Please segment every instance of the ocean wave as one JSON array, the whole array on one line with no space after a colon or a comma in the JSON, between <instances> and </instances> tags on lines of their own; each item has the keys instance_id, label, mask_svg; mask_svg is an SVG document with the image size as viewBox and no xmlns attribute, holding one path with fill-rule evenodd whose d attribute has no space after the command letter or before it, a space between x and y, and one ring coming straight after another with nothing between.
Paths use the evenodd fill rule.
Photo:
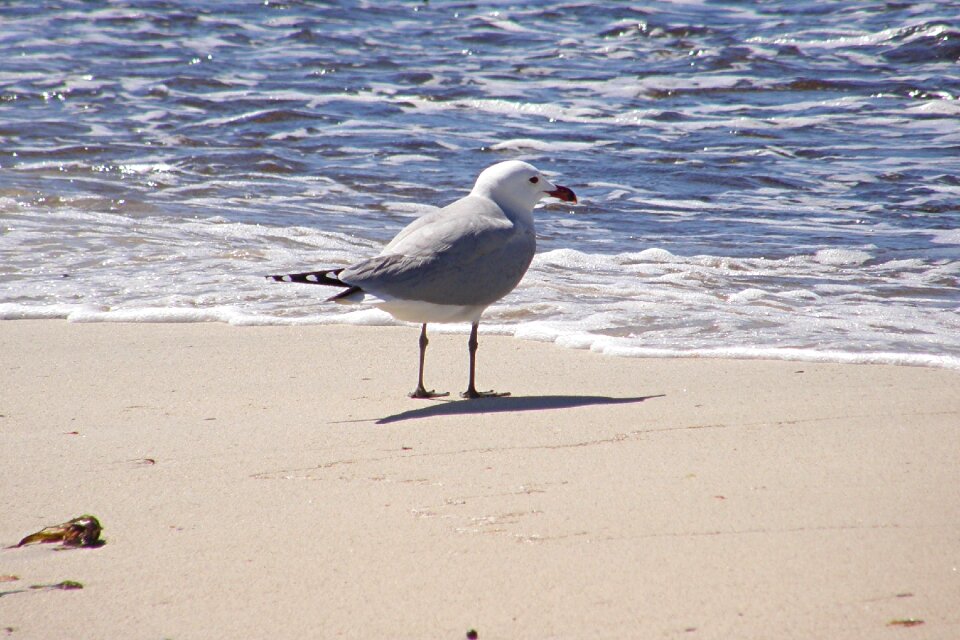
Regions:
<instances>
[{"instance_id":1,"label":"ocean wave","mask_svg":"<svg viewBox=\"0 0 960 640\"><path fill-rule=\"evenodd\" d=\"M324 3L234 3L213 11L197 0L137 8L15 0L5 3L0 45L10 52L0 79L0 318L40 317L89 322L225 322L236 324L391 323L383 313L328 305L318 288L269 285L262 275L348 264L377 250L415 216L465 194L482 168L504 158L526 158L577 191L581 205L548 203L536 210L539 252L518 290L486 312L484 330L620 355L653 354L861 359L938 366L960 355L960 261L957 257L960 83L955 76L958 2L879 4L658 2L637 6L589 2L444 8L435 2L348 6Z\"/></svg>"}]
</instances>

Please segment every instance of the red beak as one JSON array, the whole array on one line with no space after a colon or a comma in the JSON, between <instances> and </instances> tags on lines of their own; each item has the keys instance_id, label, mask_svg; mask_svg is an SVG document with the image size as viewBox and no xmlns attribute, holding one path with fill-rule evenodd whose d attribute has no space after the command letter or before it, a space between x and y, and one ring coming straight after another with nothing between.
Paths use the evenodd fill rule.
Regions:
<instances>
[{"instance_id":1,"label":"red beak","mask_svg":"<svg viewBox=\"0 0 960 640\"><path fill-rule=\"evenodd\" d=\"M548 191L547 194L562 201L574 203L577 203L577 199L575 193L570 188L556 184L556 189L552 191Z\"/></svg>"}]
</instances>

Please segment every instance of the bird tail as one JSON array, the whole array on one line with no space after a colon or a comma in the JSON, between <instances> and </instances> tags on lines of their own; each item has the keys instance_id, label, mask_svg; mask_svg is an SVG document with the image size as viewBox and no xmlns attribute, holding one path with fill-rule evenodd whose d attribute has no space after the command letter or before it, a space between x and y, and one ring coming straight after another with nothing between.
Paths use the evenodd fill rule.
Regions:
<instances>
[{"instance_id":1,"label":"bird tail","mask_svg":"<svg viewBox=\"0 0 960 640\"><path fill-rule=\"evenodd\" d=\"M293 274L264 276L269 280L280 282L287 282L324 285L329 286L346 287L346 289L327 299L327 301L346 302L357 302L350 297L362 291L360 287L347 284L342 281L338 277L343 268Z\"/></svg>"},{"instance_id":2,"label":"bird tail","mask_svg":"<svg viewBox=\"0 0 960 640\"><path fill-rule=\"evenodd\" d=\"M350 287L350 285L341 281L338 276L343 269L338 269L280 275L271 275L265 276L267 279L279 282L287 282L324 285L328 286L345 287Z\"/></svg>"}]
</instances>

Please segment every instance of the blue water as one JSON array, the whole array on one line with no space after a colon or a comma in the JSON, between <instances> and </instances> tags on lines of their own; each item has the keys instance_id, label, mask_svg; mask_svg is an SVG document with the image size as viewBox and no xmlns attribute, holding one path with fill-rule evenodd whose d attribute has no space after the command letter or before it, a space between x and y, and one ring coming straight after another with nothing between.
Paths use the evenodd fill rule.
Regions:
<instances>
[{"instance_id":1,"label":"blue water","mask_svg":"<svg viewBox=\"0 0 960 640\"><path fill-rule=\"evenodd\" d=\"M578 192L580 206L549 203L537 211L539 253L521 287L484 315L485 330L621 355L715 355L960 366L960 2L648 2L638 5L604 2L52 2L16 0L0 4L0 303L0 318L59 317L79 321L224 321L239 324L391 321L384 314L325 304L319 288L267 284L260 275L344 264L372 253L416 215L464 195L482 168L510 157L528 160Z\"/></svg>"}]
</instances>

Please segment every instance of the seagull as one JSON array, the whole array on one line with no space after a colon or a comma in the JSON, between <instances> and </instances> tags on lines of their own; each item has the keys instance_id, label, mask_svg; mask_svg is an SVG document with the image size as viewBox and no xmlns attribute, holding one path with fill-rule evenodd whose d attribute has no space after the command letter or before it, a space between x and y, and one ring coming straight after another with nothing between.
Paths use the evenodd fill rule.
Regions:
<instances>
[{"instance_id":1,"label":"seagull","mask_svg":"<svg viewBox=\"0 0 960 640\"><path fill-rule=\"evenodd\" d=\"M529 163L505 160L482 171L469 195L419 218L400 231L379 254L346 267L301 273L266 276L268 280L333 286L345 289L327 300L335 303L370 305L384 310L398 320L420 324L418 383L410 398L440 398L448 393L429 390L423 385L428 323L471 322L469 341L469 382L463 398L497 397L510 394L476 390L475 369L480 316L487 307L510 293L522 279L533 258L536 247L533 208L543 197L549 196L565 202L577 203L576 196L570 188L552 183L543 173Z\"/></svg>"}]
</instances>

